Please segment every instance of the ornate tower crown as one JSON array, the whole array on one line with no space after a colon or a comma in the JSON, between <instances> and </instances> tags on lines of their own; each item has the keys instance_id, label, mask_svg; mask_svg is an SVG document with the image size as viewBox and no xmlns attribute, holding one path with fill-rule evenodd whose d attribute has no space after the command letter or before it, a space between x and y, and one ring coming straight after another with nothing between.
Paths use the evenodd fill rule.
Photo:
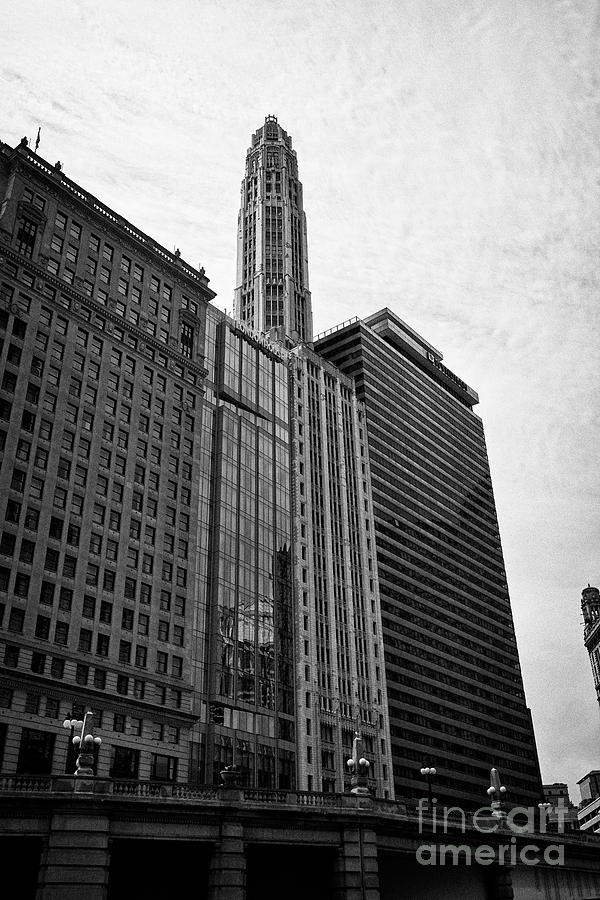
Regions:
<instances>
[{"instance_id":1,"label":"ornate tower crown","mask_svg":"<svg viewBox=\"0 0 600 900\"><path fill-rule=\"evenodd\" d=\"M303 209L302 186L298 178L297 158L289 135L282 129L274 115L267 115L263 126L254 133L246 157L245 177L242 182L240 212L238 218L237 273L234 303L235 316L256 330L291 344L312 342L312 312L308 280L306 218Z\"/></svg>"}]
</instances>

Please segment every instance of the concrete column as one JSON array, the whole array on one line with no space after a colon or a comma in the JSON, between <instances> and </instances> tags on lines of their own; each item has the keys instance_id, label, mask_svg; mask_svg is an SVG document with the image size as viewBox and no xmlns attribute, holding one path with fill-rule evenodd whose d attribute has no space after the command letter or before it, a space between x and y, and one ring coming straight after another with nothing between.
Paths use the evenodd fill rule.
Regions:
<instances>
[{"instance_id":1,"label":"concrete column","mask_svg":"<svg viewBox=\"0 0 600 900\"><path fill-rule=\"evenodd\" d=\"M335 897L339 900L380 900L377 849L376 836L374 830L359 826L355 828L345 828L342 833L342 843L337 860L335 882Z\"/></svg>"},{"instance_id":2,"label":"concrete column","mask_svg":"<svg viewBox=\"0 0 600 900\"><path fill-rule=\"evenodd\" d=\"M106 900L109 869L109 855L108 842L109 826L108 817L90 810L82 811L72 810L55 814L52 818L47 848L42 855L36 900L82 900Z\"/></svg>"},{"instance_id":3,"label":"concrete column","mask_svg":"<svg viewBox=\"0 0 600 900\"><path fill-rule=\"evenodd\" d=\"M209 867L209 887L208 896L209 900L245 900L246 861L243 838L243 828L241 824L232 822L222 824L220 842L215 848Z\"/></svg>"}]
</instances>

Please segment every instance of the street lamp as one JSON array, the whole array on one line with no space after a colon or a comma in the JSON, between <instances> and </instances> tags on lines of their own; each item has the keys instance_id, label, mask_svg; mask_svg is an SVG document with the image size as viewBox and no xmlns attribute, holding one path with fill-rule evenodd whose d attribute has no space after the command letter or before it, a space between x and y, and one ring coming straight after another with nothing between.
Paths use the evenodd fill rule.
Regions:
<instances>
[{"instance_id":1,"label":"street lamp","mask_svg":"<svg viewBox=\"0 0 600 900\"><path fill-rule=\"evenodd\" d=\"M362 755L363 751L363 745L362 738L357 730L353 742L352 757L347 760L347 765L351 775L351 793L356 794L369 794L368 781L368 775L370 767L370 762Z\"/></svg>"},{"instance_id":2,"label":"street lamp","mask_svg":"<svg viewBox=\"0 0 600 900\"><path fill-rule=\"evenodd\" d=\"M506 791L506 787L500 784L500 777L497 769L493 767L490 771L490 779L491 783L489 788L487 789L487 793L490 799L490 806L492 810L492 815L503 820L507 817L502 807L502 796Z\"/></svg>"},{"instance_id":3,"label":"street lamp","mask_svg":"<svg viewBox=\"0 0 600 900\"><path fill-rule=\"evenodd\" d=\"M63 727L74 731L79 730L81 734L76 734L72 739L72 744L79 753L77 757L75 776L93 776L93 770L94 758L93 753L94 747L99 747L101 743L101 738L93 735L93 711L87 711L84 716L83 720L67 719L63 720Z\"/></svg>"},{"instance_id":4,"label":"street lamp","mask_svg":"<svg viewBox=\"0 0 600 900\"><path fill-rule=\"evenodd\" d=\"M438 773L435 767L424 766L420 770L421 775L427 778L428 801L431 805L432 800L432 796L431 779Z\"/></svg>"}]
</instances>

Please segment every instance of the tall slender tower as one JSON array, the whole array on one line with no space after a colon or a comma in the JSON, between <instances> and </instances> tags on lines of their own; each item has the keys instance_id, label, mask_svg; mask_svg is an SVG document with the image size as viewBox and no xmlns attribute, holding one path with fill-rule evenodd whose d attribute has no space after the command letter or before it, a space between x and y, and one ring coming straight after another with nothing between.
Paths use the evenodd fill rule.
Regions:
<instances>
[{"instance_id":1,"label":"tall slender tower","mask_svg":"<svg viewBox=\"0 0 600 900\"><path fill-rule=\"evenodd\" d=\"M235 317L259 332L269 332L275 328L279 329L278 337L292 344L312 342L312 315L308 276L306 218L303 209L302 186L298 179L297 159L290 136L282 129L275 116L267 116L264 124L252 137L252 143L247 152L245 174L241 189L241 206L238 221L237 267L235 297Z\"/></svg>"},{"instance_id":2,"label":"tall slender tower","mask_svg":"<svg viewBox=\"0 0 600 900\"><path fill-rule=\"evenodd\" d=\"M584 643L590 657L597 696L600 703L600 590L589 585L582 592L582 608L584 619Z\"/></svg>"}]
</instances>

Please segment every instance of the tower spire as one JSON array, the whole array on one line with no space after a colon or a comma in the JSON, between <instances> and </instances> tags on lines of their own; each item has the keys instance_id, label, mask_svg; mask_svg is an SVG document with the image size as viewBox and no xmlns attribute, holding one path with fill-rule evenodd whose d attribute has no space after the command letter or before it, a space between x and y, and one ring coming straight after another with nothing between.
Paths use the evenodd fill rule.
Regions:
<instances>
[{"instance_id":1,"label":"tower spire","mask_svg":"<svg viewBox=\"0 0 600 900\"><path fill-rule=\"evenodd\" d=\"M245 173L241 190L241 205L238 221L237 267L234 307L236 317L258 331L268 333L287 343L310 343L312 339L312 313L308 277L306 219L303 207L302 186L299 180L296 152L292 148L291 138L280 126L276 116L270 114L265 117L264 125L253 134L251 146L247 152Z\"/></svg>"}]
</instances>

